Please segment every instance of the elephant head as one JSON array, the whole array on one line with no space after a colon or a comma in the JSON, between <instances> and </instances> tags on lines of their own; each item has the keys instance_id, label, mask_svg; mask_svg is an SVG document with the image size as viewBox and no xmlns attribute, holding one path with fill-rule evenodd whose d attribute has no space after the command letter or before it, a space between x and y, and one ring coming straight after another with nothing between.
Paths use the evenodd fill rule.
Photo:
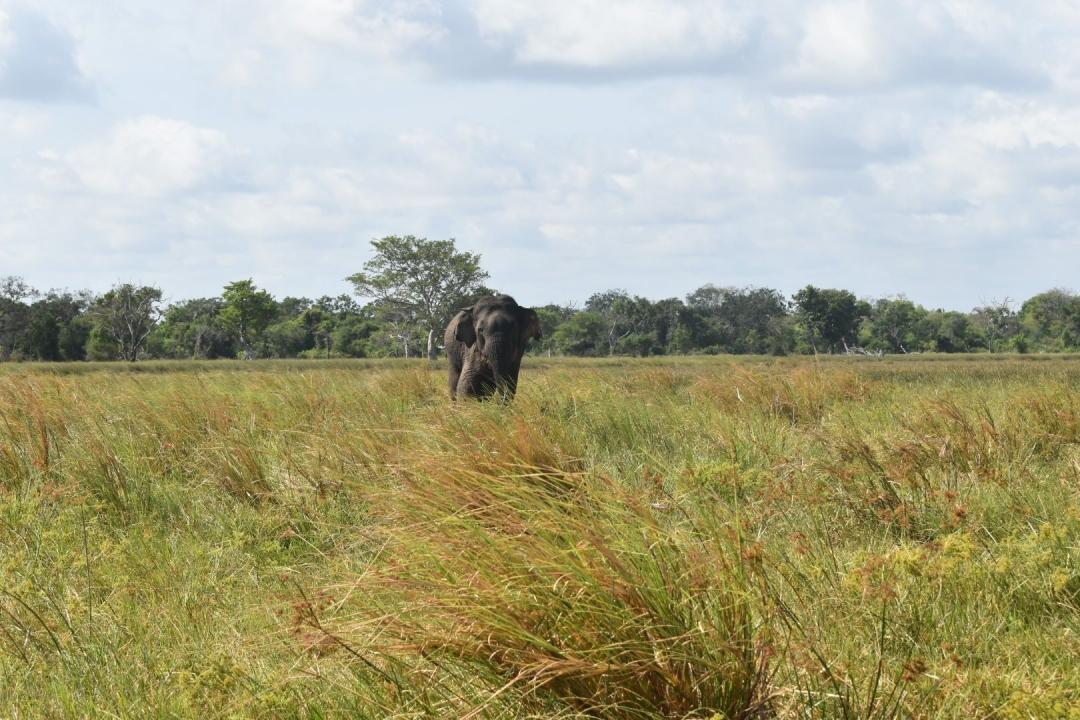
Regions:
<instances>
[{"instance_id":1,"label":"elephant head","mask_svg":"<svg viewBox=\"0 0 1080 720\"><path fill-rule=\"evenodd\" d=\"M534 310L519 306L511 296L501 295L484 297L474 305L459 312L447 329L448 352L451 362L451 390L457 394L476 396L488 396L497 392L507 398L512 398L516 391L520 365L529 338L542 339L538 316ZM457 348L461 355L457 364L461 373L455 384L455 360L450 340L460 343Z\"/></svg>"}]
</instances>

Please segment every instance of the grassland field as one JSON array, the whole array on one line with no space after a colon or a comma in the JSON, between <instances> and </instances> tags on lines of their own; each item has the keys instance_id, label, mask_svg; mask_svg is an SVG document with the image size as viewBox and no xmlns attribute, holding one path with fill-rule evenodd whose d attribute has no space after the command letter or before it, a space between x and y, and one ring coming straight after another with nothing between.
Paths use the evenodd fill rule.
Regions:
<instances>
[{"instance_id":1,"label":"grassland field","mask_svg":"<svg viewBox=\"0 0 1080 720\"><path fill-rule=\"evenodd\" d=\"M527 359L514 403L449 403L443 361L329 361L0 365L0 718L68 718L1080 718L1080 356L981 356L866 358Z\"/></svg>"}]
</instances>

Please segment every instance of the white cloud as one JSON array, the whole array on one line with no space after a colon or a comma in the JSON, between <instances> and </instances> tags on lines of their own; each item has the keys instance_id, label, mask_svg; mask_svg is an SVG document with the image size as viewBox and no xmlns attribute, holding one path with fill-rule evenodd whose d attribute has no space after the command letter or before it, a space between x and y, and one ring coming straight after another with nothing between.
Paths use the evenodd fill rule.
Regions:
<instances>
[{"instance_id":1,"label":"white cloud","mask_svg":"<svg viewBox=\"0 0 1080 720\"><path fill-rule=\"evenodd\" d=\"M23 110L16 112L0 112L0 136L9 140L17 140L23 143L29 138L40 133L47 120L47 116L40 112ZM0 149L1 155L4 149ZM10 145L7 150L11 150ZM27 108L32 106L23 106Z\"/></svg>"},{"instance_id":2,"label":"white cloud","mask_svg":"<svg viewBox=\"0 0 1080 720\"><path fill-rule=\"evenodd\" d=\"M390 57L419 42L433 40L440 34L438 25L439 5L432 0L276 0L268 5L266 15L267 21L279 38L286 42L300 38L317 43L330 43L352 47L377 56Z\"/></svg>"},{"instance_id":3,"label":"white cloud","mask_svg":"<svg viewBox=\"0 0 1080 720\"><path fill-rule=\"evenodd\" d=\"M291 80L305 86L316 84L345 58L350 62L388 69L407 61L417 48L436 42L445 32L439 22L439 3L435 0L271 0L267 2L243 2L233 17L230 32L243 39L232 51L234 57L229 62L228 78L248 85L260 68L263 73L276 73L278 61L284 61Z\"/></svg>"},{"instance_id":4,"label":"white cloud","mask_svg":"<svg viewBox=\"0 0 1080 720\"><path fill-rule=\"evenodd\" d=\"M0 5L0 74L6 70L7 58L13 51L16 45L17 40L11 27L11 17L4 7Z\"/></svg>"},{"instance_id":5,"label":"white cloud","mask_svg":"<svg viewBox=\"0 0 1080 720\"><path fill-rule=\"evenodd\" d=\"M822 84L859 86L879 81L888 75L890 69L879 52L881 44L871 11L865 0L856 0L842 3L828 3L813 7L807 12L804 28L805 35L800 46L793 74L798 81Z\"/></svg>"},{"instance_id":6,"label":"white cloud","mask_svg":"<svg viewBox=\"0 0 1080 720\"><path fill-rule=\"evenodd\" d=\"M880 192L880 203L901 213L916 216L965 218L970 226L951 240L977 244L985 232L1012 234L1022 243L1027 235L1057 237L1072 231L1077 220L1062 221L1061 209L1071 203L1080 189L1080 108L1061 108L1031 99L1008 100L995 93L980 93L967 114L949 117L922 130L920 152L897 163L872 165L868 169ZM1033 227L1031 217L1041 217L1044 221Z\"/></svg>"},{"instance_id":7,"label":"white cloud","mask_svg":"<svg viewBox=\"0 0 1080 720\"><path fill-rule=\"evenodd\" d=\"M810 282L868 293L907 292L914 300L962 308L981 294L1016 295L1066 283L1080 227L1080 13L1062 3L1038 3L1026 8L988 0L788 1L606 0L544 4L519 0L201 0L165 5L132 0L74 4L74 0L42 0L40 16L64 40L36 54L100 79L101 108L6 103L0 110L0 165L0 259L8 272L50 275L37 284L84 284L130 276L156 280L178 297L215 292L227 281L252 275L276 293L315 295L348 291L340 278L363 265L368 239L393 232L457 238L464 247L482 252L497 284L531 302L574 300L615 285L655 297L686 293L703 282L768 285L790 292ZM0 21L0 61L18 58L24 35L7 19Z\"/></svg>"},{"instance_id":8,"label":"white cloud","mask_svg":"<svg viewBox=\"0 0 1080 720\"><path fill-rule=\"evenodd\" d=\"M1073 42L1080 20L1066 8L1044 3L1030 10L986 0L902 0L893 4L859 0L823 0L758 3L747 0L586 0L548 4L525 0L238 0L227 3L196 0L163 11L133 0L111 0L122 11L97 13L94 28L135 17L184 30L183 48L214 80L270 92L286 79L303 88L336 85L367 76L477 78L596 83L608 80L677 76L717 76L766 91L790 94L812 91L841 93L917 84L974 85L992 88L1027 88L1077 80ZM71 0L47 0L65 6Z\"/></svg>"},{"instance_id":9,"label":"white cloud","mask_svg":"<svg viewBox=\"0 0 1080 720\"><path fill-rule=\"evenodd\" d=\"M1042 58L1060 48L1071 48L1077 18L1020 11L1018 7L965 0L906 0L896 3L843 0L755 3L739 0L588 0L572 3L538 3L527 0L442 0L442 24L446 33L411 47L437 71L452 75L588 82L616 78L682 75L715 75L787 93L807 91L847 92L920 83L998 87L1026 87L1048 84L1051 72Z\"/></svg>"},{"instance_id":10,"label":"white cloud","mask_svg":"<svg viewBox=\"0 0 1080 720\"><path fill-rule=\"evenodd\" d=\"M746 42L748 15L729 11L722 3L705 0L587 0L571 3L538 3L527 0L473 0L470 5L482 36L492 43L513 45L515 62L525 64L546 64L600 68L635 66L712 57L731 52Z\"/></svg>"},{"instance_id":11,"label":"white cloud","mask_svg":"<svg viewBox=\"0 0 1080 720\"><path fill-rule=\"evenodd\" d=\"M790 292L809 282L850 288L861 294L906 292L916 300L949 306L948 292L970 297L981 292L1024 293L988 285L979 275L998 260L996 250L969 259L972 249L1007 240L1036 252L1076 235L1075 203L1080 193L1080 153L1075 110L987 93L971 93L962 117L941 111L931 98L918 108L885 98L870 106L850 96L748 101L721 128L680 126L627 141L604 137L525 138L478 123L377 132L297 130L296 144L262 148L258 154L236 153L222 132L149 115L121 123L99 141L43 161L66 184L66 194L42 198L37 211L8 218L27 237L50 231L72 237L72 258L94 248L104 256L84 255L78 273L131 256L144 270L133 272L186 295L210 293L233 278L254 274L275 293L312 294L345 292L339 278L363 264L367 239L393 233L456 238L470 250L482 252L497 284L531 302L576 299L611 286L657 297L683 294L706 282L766 285ZM1066 280L1029 271L1032 291ZM236 173L252 179L240 192L226 181ZM925 120L912 126L902 114L916 113ZM954 276L962 266L969 279Z\"/></svg>"},{"instance_id":12,"label":"white cloud","mask_svg":"<svg viewBox=\"0 0 1080 720\"><path fill-rule=\"evenodd\" d=\"M185 121L147 115L117 124L106 140L88 144L62 156L53 153L43 154L43 160L50 161L42 172L45 180L55 185L82 188L96 194L143 197L158 197L195 191L213 182L223 180L233 151L221 131L198 127Z\"/></svg>"},{"instance_id":13,"label":"white cloud","mask_svg":"<svg viewBox=\"0 0 1080 720\"><path fill-rule=\"evenodd\" d=\"M0 0L0 98L53 102L85 102L94 99L94 90L81 65L74 39L69 31L56 24L50 18L28 5Z\"/></svg>"}]
</instances>

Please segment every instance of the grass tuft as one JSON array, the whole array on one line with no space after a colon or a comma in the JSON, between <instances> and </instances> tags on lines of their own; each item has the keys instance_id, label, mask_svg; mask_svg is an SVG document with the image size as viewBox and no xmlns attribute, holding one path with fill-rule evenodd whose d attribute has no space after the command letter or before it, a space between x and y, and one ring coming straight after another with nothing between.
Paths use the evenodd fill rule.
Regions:
<instances>
[{"instance_id":1,"label":"grass tuft","mask_svg":"<svg viewBox=\"0 0 1080 720\"><path fill-rule=\"evenodd\" d=\"M68 717L883 718L1080 717L1077 658L1080 608L1080 368L1074 358L920 358L529 360L514 403L449 403L443 367L422 362L285 362L0 367L0 696L12 717Z\"/></svg>"},{"instance_id":2,"label":"grass tuft","mask_svg":"<svg viewBox=\"0 0 1080 720\"><path fill-rule=\"evenodd\" d=\"M344 609L331 632L382 676L426 677L423 694L400 696L401 710L477 715L516 706L538 713L580 713L595 717L748 717L762 708L767 664L756 648L756 624L745 571L730 533L697 525L686 515L677 523L661 522L650 507L606 479L485 458L479 465L441 460L402 478L401 491L379 497L375 504L393 509L380 562L340 592L365 600L361 610ZM454 679L461 676L485 685L462 697Z\"/></svg>"}]
</instances>

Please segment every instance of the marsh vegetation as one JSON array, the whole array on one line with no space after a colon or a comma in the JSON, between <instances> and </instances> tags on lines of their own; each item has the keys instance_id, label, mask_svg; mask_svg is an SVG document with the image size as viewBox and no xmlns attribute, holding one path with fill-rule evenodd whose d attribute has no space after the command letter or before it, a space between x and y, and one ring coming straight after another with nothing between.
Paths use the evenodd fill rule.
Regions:
<instances>
[{"instance_id":1,"label":"marsh vegetation","mask_svg":"<svg viewBox=\"0 0 1080 720\"><path fill-rule=\"evenodd\" d=\"M1074 357L921 359L780 359L532 360L514 403L448 403L444 366L387 361L155 365L18 365L0 371L0 691L10 715L21 717L568 717L653 718L714 717L1075 717L1080 714L1080 388L1080 365Z\"/></svg>"}]
</instances>

